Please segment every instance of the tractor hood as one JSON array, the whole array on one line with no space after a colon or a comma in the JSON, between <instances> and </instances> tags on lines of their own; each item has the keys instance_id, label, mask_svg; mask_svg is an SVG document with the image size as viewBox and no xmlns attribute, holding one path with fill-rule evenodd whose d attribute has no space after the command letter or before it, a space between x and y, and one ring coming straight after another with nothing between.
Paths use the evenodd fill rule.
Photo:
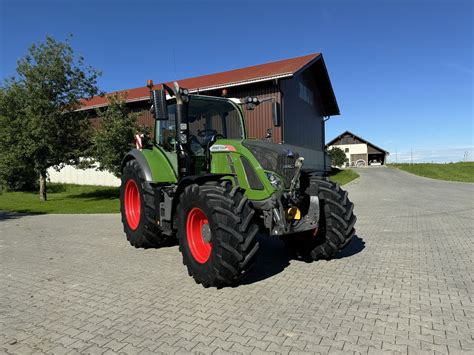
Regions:
<instances>
[{"instance_id":1,"label":"tractor hood","mask_svg":"<svg viewBox=\"0 0 474 355\"><path fill-rule=\"evenodd\" d=\"M277 144L269 142L256 140L243 140L242 145L250 151L251 151L254 156L262 167L263 169L274 172L283 177L285 188L289 188L295 173L295 161L299 158L299 154L294 149L294 147L283 144Z\"/></svg>"}]
</instances>

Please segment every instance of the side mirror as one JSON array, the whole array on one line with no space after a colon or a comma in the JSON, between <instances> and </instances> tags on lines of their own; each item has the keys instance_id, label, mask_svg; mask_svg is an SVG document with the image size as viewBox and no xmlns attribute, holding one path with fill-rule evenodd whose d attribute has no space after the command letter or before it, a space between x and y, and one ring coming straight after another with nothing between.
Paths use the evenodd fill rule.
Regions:
<instances>
[{"instance_id":1,"label":"side mirror","mask_svg":"<svg viewBox=\"0 0 474 355\"><path fill-rule=\"evenodd\" d=\"M166 91L164 90L152 90L151 93L152 111L156 120L168 120L168 113L166 99Z\"/></svg>"},{"instance_id":2,"label":"side mirror","mask_svg":"<svg viewBox=\"0 0 474 355\"><path fill-rule=\"evenodd\" d=\"M280 103L278 102L273 102L272 105L272 116L273 124L275 127L279 127L281 124L281 116Z\"/></svg>"}]
</instances>

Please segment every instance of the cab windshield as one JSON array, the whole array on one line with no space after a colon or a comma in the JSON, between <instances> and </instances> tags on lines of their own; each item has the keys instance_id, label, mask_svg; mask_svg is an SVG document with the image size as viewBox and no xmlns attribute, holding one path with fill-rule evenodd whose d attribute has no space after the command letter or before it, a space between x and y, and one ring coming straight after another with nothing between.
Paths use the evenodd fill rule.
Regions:
<instances>
[{"instance_id":1,"label":"cab windshield","mask_svg":"<svg viewBox=\"0 0 474 355\"><path fill-rule=\"evenodd\" d=\"M217 138L236 139L240 139L244 138L242 118L239 110L234 104L226 100L221 99L208 96L191 95L188 105L187 113L189 126L189 141L192 146L197 145L204 146L208 143L212 136L217 136ZM173 101L168 104L168 115L169 119L165 121L156 121L156 140L158 144L168 151L175 151L176 119L176 105Z\"/></svg>"},{"instance_id":2,"label":"cab windshield","mask_svg":"<svg viewBox=\"0 0 474 355\"><path fill-rule=\"evenodd\" d=\"M216 98L203 96L191 96L188 108L188 117L190 136L197 136L198 138L205 138L210 135L217 134L227 139L239 139L243 138L243 132L240 112L235 105L228 101Z\"/></svg>"}]
</instances>

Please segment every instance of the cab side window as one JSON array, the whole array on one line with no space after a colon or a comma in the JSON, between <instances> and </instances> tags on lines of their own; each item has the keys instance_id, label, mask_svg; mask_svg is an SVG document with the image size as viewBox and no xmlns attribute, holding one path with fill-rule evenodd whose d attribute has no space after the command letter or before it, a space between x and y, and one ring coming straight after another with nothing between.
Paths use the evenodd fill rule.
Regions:
<instances>
[{"instance_id":1,"label":"cab side window","mask_svg":"<svg viewBox=\"0 0 474 355\"><path fill-rule=\"evenodd\" d=\"M168 108L168 120L156 120L156 136L157 142L165 151L172 152L176 152L176 139L175 141L176 133L176 104L169 104L167 108Z\"/></svg>"}]
</instances>

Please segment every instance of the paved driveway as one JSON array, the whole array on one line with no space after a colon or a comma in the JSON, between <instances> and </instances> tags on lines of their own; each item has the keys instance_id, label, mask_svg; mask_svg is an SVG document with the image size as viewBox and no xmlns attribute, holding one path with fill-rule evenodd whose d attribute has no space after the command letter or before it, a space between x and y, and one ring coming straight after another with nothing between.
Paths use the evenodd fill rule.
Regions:
<instances>
[{"instance_id":1,"label":"paved driveway","mask_svg":"<svg viewBox=\"0 0 474 355\"><path fill-rule=\"evenodd\" d=\"M346 250L335 260L309 264L288 259L282 245L278 240L264 240L257 269L243 285L219 290L201 288L187 275L176 246L154 251L131 248L124 240L119 215L57 215L10 217L3 215L0 223L0 352L17 353L43 352L58 353L213 352L338 352L380 353L383 349L389 352L474 352L473 265L474 185L436 181L417 177L395 170L381 168L360 170L361 178L348 187L358 215L357 235Z\"/></svg>"}]
</instances>

